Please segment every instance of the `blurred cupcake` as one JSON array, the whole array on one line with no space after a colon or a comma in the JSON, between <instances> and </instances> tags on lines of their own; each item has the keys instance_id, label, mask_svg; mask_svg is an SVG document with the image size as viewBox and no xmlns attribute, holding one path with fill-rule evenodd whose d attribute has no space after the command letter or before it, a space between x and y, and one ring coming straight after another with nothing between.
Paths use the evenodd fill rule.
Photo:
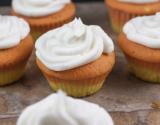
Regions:
<instances>
[{"instance_id":1,"label":"blurred cupcake","mask_svg":"<svg viewBox=\"0 0 160 125\"><path fill-rule=\"evenodd\" d=\"M24 73L25 67L28 59L31 54L33 47L33 43L32 38L29 34L30 30L28 23L22 19L12 16L0 16L0 86L3 85L5 85L13 82L19 79Z\"/></svg>"},{"instance_id":2,"label":"blurred cupcake","mask_svg":"<svg viewBox=\"0 0 160 125\"><path fill-rule=\"evenodd\" d=\"M158 0L105 0L108 8L111 20L112 26L114 30L115 31L119 33L121 31L124 24L131 19L138 16L148 15L152 15L160 11L160 1Z\"/></svg>"},{"instance_id":3,"label":"blurred cupcake","mask_svg":"<svg viewBox=\"0 0 160 125\"><path fill-rule=\"evenodd\" d=\"M86 96L94 93L98 91L102 86L105 79L110 73L115 62L114 46L112 41L104 31L98 26L93 25L89 26L83 24L80 19L75 19L74 21L61 27L54 30L48 32L42 36L37 40L36 47L37 64L49 82L50 86L56 91L60 89L64 90L68 94L72 96L79 97Z\"/></svg>"},{"instance_id":4,"label":"blurred cupcake","mask_svg":"<svg viewBox=\"0 0 160 125\"><path fill-rule=\"evenodd\" d=\"M74 99L65 95L63 92L58 92L57 94L53 94L47 97L39 102L28 107L23 111L19 118L17 122L17 125L114 125L113 121L111 117L107 111L103 108L96 104L92 103L82 100L78 99Z\"/></svg>"},{"instance_id":5,"label":"blurred cupcake","mask_svg":"<svg viewBox=\"0 0 160 125\"><path fill-rule=\"evenodd\" d=\"M125 25L122 32L119 37L119 43L120 47L123 51L127 59L129 64L129 68L131 72L137 76L137 77L142 79L143 80L151 82L160 82L160 14L155 14L157 15L149 16L138 17L131 20L127 23Z\"/></svg>"},{"instance_id":6,"label":"blurred cupcake","mask_svg":"<svg viewBox=\"0 0 160 125\"><path fill-rule=\"evenodd\" d=\"M35 40L37 38L44 33L51 29L59 27L66 23L67 23L74 19L75 15L75 5L70 1L72 0L12 0L12 15L13 15L24 18L30 25L31 29L31 32Z\"/></svg>"}]
</instances>

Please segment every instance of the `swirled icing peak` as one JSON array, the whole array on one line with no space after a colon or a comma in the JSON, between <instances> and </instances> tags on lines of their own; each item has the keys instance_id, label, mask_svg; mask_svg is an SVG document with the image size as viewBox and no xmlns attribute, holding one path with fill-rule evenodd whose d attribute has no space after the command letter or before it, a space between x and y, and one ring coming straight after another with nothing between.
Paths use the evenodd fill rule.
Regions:
<instances>
[{"instance_id":1,"label":"swirled icing peak","mask_svg":"<svg viewBox=\"0 0 160 125\"><path fill-rule=\"evenodd\" d=\"M37 17L42 16L46 16L53 13L60 11L65 5L71 2L71 0L13 0L12 2L12 6L15 12L16 12L25 16Z\"/></svg>"},{"instance_id":2,"label":"swirled icing peak","mask_svg":"<svg viewBox=\"0 0 160 125\"><path fill-rule=\"evenodd\" d=\"M160 2L160 0L118 0L118 1L131 3L135 3L140 4L149 3L156 2Z\"/></svg>"},{"instance_id":3,"label":"swirled icing peak","mask_svg":"<svg viewBox=\"0 0 160 125\"><path fill-rule=\"evenodd\" d=\"M11 16L4 16L0 15L0 49L5 49L13 47L19 44L21 41L23 39L29 34L30 30L28 23L22 19L17 17Z\"/></svg>"},{"instance_id":4,"label":"swirled icing peak","mask_svg":"<svg viewBox=\"0 0 160 125\"><path fill-rule=\"evenodd\" d=\"M126 35L128 39L132 41L145 46L151 48L160 48L160 13L156 13L158 14L150 16L137 17L133 19L126 23L123 29L123 31Z\"/></svg>"},{"instance_id":5,"label":"swirled icing peak","mask_svg":"<svg viewBox=\"0 0 160 125\"><path fill-rule=\"evenodd\" d=\"M114 48L113 42L112 41L106 33L98 26L92 25L90 26L84 25L80 19L75 19L74 21L61 27L51 31L45 34L37 40L36 45L36 54L38 58L45 66L51 70L58 71L62 71L75 68L90 63L94 61L101 56L103 52L107 54L109 54L113 52Z\"/></svg>"},{"instance_id":6,"label":"swirled icing peak","mask_svg":"<svg viewBox=\"0 0 160 125\"><path fill-rule=\"evenodd\" d=\"M51 95L39 102L26 108L19 118L17 124L18 125L113 125L113 122L109 114L102 108L99 105L91 103L78 99L74 99L70 97L67 97L63 92L59 92L59 93Z\"/></svg>"}]
</instances>

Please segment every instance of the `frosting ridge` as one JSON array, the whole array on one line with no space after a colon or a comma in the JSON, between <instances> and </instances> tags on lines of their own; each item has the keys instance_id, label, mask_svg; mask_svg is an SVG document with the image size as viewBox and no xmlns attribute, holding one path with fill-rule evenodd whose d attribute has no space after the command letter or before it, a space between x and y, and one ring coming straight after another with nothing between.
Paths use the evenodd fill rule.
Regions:
<instances>
[{"instance_id":1,"label":"frosting ridge","mask_svg":"<svg viewBox=\"0 0 160 125\"><path fill-rule=\"evenodd\" d=\"M65 5L71 2L71 0L13 0L12 2L12 6L15 12L16 12L25 16L38 17L42 16L46 16L50 14L55 13L59 11L64 8Z\"/></svg>"},{"instance_id":2,"label":"frosting ridge","mask_svg":"<svg viewBox=\"0 0 160 125\"><path fill-rule=\"evenodd\" d=\"M22 19L17 17L11 16L4 16L0 15L0 49L5 49L13 47L19 44L22 39L23 39L29 34L30 30L28 23Z\"/></svg>"},{"instance_id":3,"label":"frosting ridge","mask_svg":"<svg viewBox=\"0 0 160 125\"><path fill-rule=\"evenodd\" d=\"M157 15L147 16L137 17L133 19L126 23L123 29L123 31L126 35L128 39L139 44L146 46L150 48L160 48L160 41L159 43L160 39L160 13L155 14Z\"/></svg>"},{"instance_id":4,"label":"frosting ridge","mask_svg":"<svg viewBox=\"0 0 160 125\"><path fill-rule=\"evenodd\" d=\"M92 25L90 26L84 25L80 19L75 19L74 21L61 27L54 30L48 32L38 39L35 46L36 46L36 55L41 62L48 68L51 70L60 71L62 71L75 68L90 63L94 61L98 58L104 53L109 54L113 52L114 48L113 42L112 41L106 33L98 26Z\"/></svg>"},{"instance_id":5,"label":"frosting ridge","mask_svg":"<svg viewBox=\"0 0 160 125\"><path fill-rule=\"evenodd\" d=\"M41 101L33 105L32 105L25 109L19 118L17 122L17 125L32 125L30 124L37 125L99 125L113 125L113 123L112 119L108 113L103 108L96 104L95 104L85 101L78 99L74 99L70 97L67 97L63 92L59 91L57 94L53 94L49 96Z\"/></svg>"}]
</instances>

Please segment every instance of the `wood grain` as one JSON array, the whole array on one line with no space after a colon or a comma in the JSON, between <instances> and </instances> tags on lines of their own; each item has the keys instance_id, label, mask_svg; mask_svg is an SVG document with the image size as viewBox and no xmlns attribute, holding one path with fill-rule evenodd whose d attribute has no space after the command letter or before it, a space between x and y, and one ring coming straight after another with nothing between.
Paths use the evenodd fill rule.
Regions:
<instances>
[{"instance_id":1,"label":"wood grain","mask_svg":"<svg viewBox=\"0 0 160 125\"><path fill-rule=\"evenodd\" d=\"M85 3L77 5L77 17L81 17L83 21L87 24L96 24L101 26L113 39L116 47L115 46L117 57L117 61L114 69L112 73L101 90L99 92L92 96L84 98L86 100L97 103L104 107L104 108L110 112L114 119L115 125L160 125L160 111L157 109L152 109L152 102L160 100L160 95L159 91L160 89L160 85L147 83L140 80L128 73L127 69L127 65L125 60L122 54L117 46L117 41L116 43L117 35L111 29L105 5L102 3L96 3L92 2L94 3L89 3L85 4ZM16 125L16 120L21 112L25 107L38 101L50 94L52 91L49 87L47 82L35 64L35 56L33 53L28 65L26 71L26 75L19 81L12 85L0 88L0 125ZM0 14L9 14L11 8L7 7L0 7Z\"/></svg>"}]
</instances>

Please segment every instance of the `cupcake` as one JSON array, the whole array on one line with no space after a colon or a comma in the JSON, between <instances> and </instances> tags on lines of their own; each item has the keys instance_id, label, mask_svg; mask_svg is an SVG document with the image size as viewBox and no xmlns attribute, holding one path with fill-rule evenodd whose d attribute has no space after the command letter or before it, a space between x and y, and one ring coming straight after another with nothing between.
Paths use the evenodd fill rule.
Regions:
<instances>
[{"instance_id":1,"label":"cupcake","mask_svg":"<svg viewBox=\"0 0 160 125\"><path fill-rule=\"evenodd\" d=\"M41 35L51 29L59 27L66 23L67 23L74 19L75 15L75 7L74 3L71 2L71 0L12 0L12 15L20 17L26 20L30 25L32 34L34 39L36 39Z\"/></svg>"},{"instance_id":2,"label":"cupcake","mask_svg":"<svg viewBox=\"0 0 160 125\"><path fill-rule=\"evenodd\" d=\"M98 26L92 25L90 26L84 25L80 19L75 19L75 20L59 28L50 31L40 37L37 41L35 46L36 46L37 65L43 73L52 88L56 91L60 89L64 91L69 95L77 97L87 96L96 92L101 88L105 79L110 73L115 62L114 46L112 41L106 33Z\"/></svg>"},{"instance_id":3,"label":"cupcake","mask_svg":"<svg viewBox=\"0 0 160 125\"><path fill-rule=\"evenodd\" d=\"M109 13L111 20L112 26L114 31L119 33L120 32L121 32L123 25L128 21L133 18L138 16L151 15L155 14L155 13L160 11L160 1L158 0L105 0L109 11Z\"/></svg>"},{"instance_id":4,"label":"cupcake","mask_svg":"<svg viewBox=\"0 0 160 125\"><path fill-rule=\"evenodd\" d=\"M25 67L28 59L31 54L33 47L33 41L31 35L29 34L30 30L28 23L25 21L23 19L12 16L0 16L0 86L4 85L9 84L19 79L24 73Z\"/></svg>"},{"instance_id":5,"label":"cupcake","mask_svg":"<svg viewBox=\"0 0 160 125\"><path fill-rule=\"evenodd\" d=\"M76 99L67 96L62 92L61 91L56 94L49 95L49 96L39 102L32 105L26 108L22 113L17 121L17 125L114 125L113 121L111 117L107 111L103 108L96 104L85 101L84 100Z\"/></svg>"},{"instance_id":6,"label":"cupcake","mask_svg":"<svg viewBox=\"0 0 160 125\"><path fill-rule=\"evenodd\" d=\"M130 71L132 73L139 78L146 81L151 82L155 82L159 83L160 81L160 15L158 12L156 15L148 16L144 16L135 18L126 23L123 29L123 32L120 34L119 39L119 45L122 50L127 58Z\"/></svg>"}]
</instances>

